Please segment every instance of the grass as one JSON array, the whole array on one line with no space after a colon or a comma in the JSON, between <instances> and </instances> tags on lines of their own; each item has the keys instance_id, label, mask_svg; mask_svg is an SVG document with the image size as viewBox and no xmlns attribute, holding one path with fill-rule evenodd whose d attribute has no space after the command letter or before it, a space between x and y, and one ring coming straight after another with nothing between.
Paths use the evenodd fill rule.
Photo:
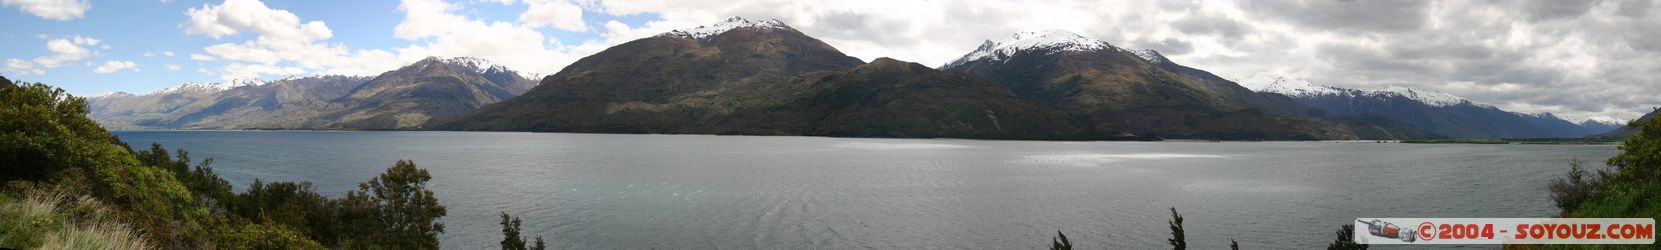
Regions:
<instances>
[{"instance_id":1,"label":"grass","mask_svg":"<svg viewBox=\"0 0 1661 250\"><path fill-rule=\"evenodd\" d=\"M122 223L115 216L116 212L108 206L89 196L72 197L56 191L32 190L24 192L21 199L0 198L0 229L0 247L27 249L151 249L150 244L137 231Z\"/></svg>"}]
</instances>

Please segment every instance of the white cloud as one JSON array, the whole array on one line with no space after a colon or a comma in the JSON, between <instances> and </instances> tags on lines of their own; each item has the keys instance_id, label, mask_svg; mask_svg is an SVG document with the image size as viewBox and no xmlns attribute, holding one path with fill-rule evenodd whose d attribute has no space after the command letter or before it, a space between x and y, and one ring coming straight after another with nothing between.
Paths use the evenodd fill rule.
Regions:
<instances>
[{"instance_id":1,"label":"white cloud","mask_svg":"<svg viewBox=\"0 0 1661 250\"><path fill-rule=\"evenodd\" d=\"M244 44L227 43L214 45L204 48L204 51L219 58L226 60L252 62L263 64L275 64L282 60L276 51L263 48L253 42L249 42Z\"/></svg>"},{"instance_id":2,"label":"white cloud","mask_svg":"<svg viewBox=\"0 0 1661 250\"><path fill-rule=\"evenodd\" d=\"M135 62L129 61L118 61L112 60L108 61L94 69L94 72L100 74L104 74L116 72L123 70L131 70L135 72L141 71L136 67L138 66Z\"/></svg>"},{"instance_id":3,"label":"white cloud","mask_svg":"<svg viewBox=\"0 0 1661 250\"><path fill-rule=\"evenodd\" d=\"M216 61L219 59L218 58L210 55L198 54L193 53L189 55L190 60L205 61Z\"/></svg>"},{"instance_id":4,"label":"white cloud","mask_svg":"<svg viewBox=\"0 0 1661 250\"><path fill-rule=\"evenodd\" d=\"M15 58L8 58L5 62L5 70L19 76L34 75L41 75L45 73L44 69L38 65L29 61Z\"/></svg>"},{"instance_id":5,"label":"white cloud","mask_svg":"<svg viewBox=\"0 0 1661 250\"><path fill-rule=\"evenodd\" d=\"M83 17L86 11L92 7L88 0L0 0L0 4L11 7L15 7L30 14L46 19L63 21L77 19Z\"/></svg>"},{"instance_id":6,"label":"white cloud","mask_svg":"<svg viewBox=\"0 0 1661 250\"><path fill-rule=\"evenodd\" d=\"M296 67L284 67L265 65L236 63L232 63L219 72L223 79L227 80L240 79L251 79L260 77L262 75L297 75L305 73L306 70Z\"/></svg>"},{"instance_id":7,"label":"white cloud","mask_svg":"<svg viewBox=\"0 0 1661 250\"><path fill-rule=\"evenodd\" d=\"M162 55L168 57L174 57L175 55L176 54L172 51L170 50L166 50L162 52Z\"/></svg>"},{"instance_id":8,"label":"white cloud","mask_svg":"<svg viewBox=\"0 0 1661 250\"><path fill-rule=\"evenodd\" d=\"M79 36L75 36L70 39L76 45L84 45L82 46L98 45L102 44L102 41L97 39L93 38Z\"/></svg>"},{"instance_id":9,"label":"white cloud","mask_svg":"<svg viewBox=\"0 0 1661 250\"><path fill-rule=\"evenodd\" d=\"M583 19L582 11L581 7L567 0L525 0L524 2L529 6L528 10L520 15L519 20L532 28L537 28L545 26L552 26L556 28L569 31L586 32L588 29Z\"/></svg>"},{"instance_id":10,"label":"white cloud","mask_svg":"<svg viewBox=\"0 0 1661 250\"><path fill-rule=\"evenodd\" d=\"M227 0L219 5L204 4L201 8L190 8L185 14L191 19L185 24L181 25L187 34L200 35L216 38L234 35L244 30L252 31L268 37L286 42L319 40L332 37L332 33L321 20L301 23L299 17L288 11L268 8L264 3L256 0Z\"/></svg>"},{"instance_id":11,"label":"white cloud","mask_svg":"<svg viewBox=\"0 0 1661 250\"><path fill-rule=\"evenodd\" d=\"M142 52L142 56L147 57L153 57L157 55L153 52L147 51L143 53Z\"/></svg>"},{"instance_id":12,"label":"white cloud","mask_svg":"<svg viewBox=\"0 0 1661 250\"><path fill-rule=\"evenodd\" d=\"M453 13L457 6L438 0L403 0L398 8L405 13L405 19L393 30L396 37L421 43L398 50L398 58L404 61L411 61L430 56L453 57L464 56L479 57L527 73L551 73L576 60L579 56L568 53L569 48L561 48L548 43L548 37L530 27L506 22L486 22L472 19Z\"/></svg>"},{"instance_id":13,"label":"white cloud","mask_svg":"<svg viewBox=\"0 0 1661 250\"><path fill-rule=\"evenodd\" d=\"M190 54L191 60L208 61L224 60L235 62L218 71L225 80L271 76L295 75L309 72L331 74L362 75L374 74L402 65L403 61L387 60L388 52L381 50L350 50L342 44L330 44L325 41L332 37L332 32L323 21L302 22L298 16L289 11L269 8L264 3L253 0L228 0L218 5L206 4L199 8L191 8L185 12L190 20L180 26L186 34L206 36L212 38L225 38L245 32L256 34L257 38L239 43L224 43L208 46L203 49L204 54Z\"/></svg>"},{"instance_id":14,"label":"white cloud","mask_svg":"<svg viewBox=\"0 0 1661 250\"><path fill-rule=\"evenodd\" d=\"M174 64L166 64L165 67L168 70L173 71L177 71L182 70L182 67L180 65Z\"/></svg>"},{"instance_id":15,"label":"white cloud","mask_svg":"<svg viewBox=\"0 0 1661 250\"><path fill-rule=\"evenodd\" d=\"M53 54L34 58L33 61L44 68L55 68L69 65L98 53L82 46L87 46L98 45L102 42L96 39L79 36L75 36L71 38L62 38L49 40L47 43L47 50Z\"/></svg>"}]
</instances>

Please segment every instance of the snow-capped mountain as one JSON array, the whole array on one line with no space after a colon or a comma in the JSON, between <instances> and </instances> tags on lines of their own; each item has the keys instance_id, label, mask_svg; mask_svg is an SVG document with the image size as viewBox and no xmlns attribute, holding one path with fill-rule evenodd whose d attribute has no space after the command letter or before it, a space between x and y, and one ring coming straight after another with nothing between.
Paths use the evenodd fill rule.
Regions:
<instances>
[{"instance_id":1,"label":"snow-capped mountain","mask_svg":"<svg viewBox=\"0 0 1661 250\"><path fill-rule=\"evenodd\" d=\"M1627 124L1627 121L1622 119L1605 116L1592 116L1576 124L1580 126L1595 131L1608 131L1623 127Z\"/></svg>"},{"instance_id":2,"label":"snow-capped mountain","mask_svg":"<svg viewBox=\"0 0 1661 250\"><path fill-rule=\"evenodd\" d=\"M1328 115L1345 116L1383 116L1454 138L1494 139L1501 138L1573 138L1608 130L1606 126L1594 124L1571 122L1550 113L1536 113L1528 114L1505 111L1493 106L1475 103L1463 98L1449 94L1406 87L1389 87L1377 90L1354 89L1312 83L1306 80L1265 74L1260 74L1236 80L1240 85L1259 92L1282 94L1292 98L1302 104L1321 110Z\"/></svg>"},{"instance_id":3,"label":"snow-capped mountain","mask_svg":"<svg viewBox=\"0 0 1661 250\"><path fill-rule=\"evenodd\" d=\"M248 86L260 86L267 83L259 79L235 79L227 82L212 83L188 82L184 84L172 87L165 88L157 90L148 95L153 95L175 93L210 93L223 91L239 87Z\"/></svg>"},{"instance_id":4,"label":"snow-capped mountain","mask_svg":"<svg viewBox=\"0 0 1661 250\"><path fill-rule=\"evenodd\" d=\"M118 91L109 91L94 95L87 97L87 98L91 99L110 98L118 98L131 97L136 95L126 92Z\"/></svg>"},{"instance_id":5,"label":"snow-capped mountain","mask_svg":"<svg viewBox=\"0 0 1661 250\"><path fill-rule=\"evenodd\" d=\"M1626 122L1624 121L1618 123L1619 126L1606 132L1588 136L1589 138L1608 139L1618 140L1626 138L1637 132L1637 128L1626 127ZM1654 119L1659 115L1661 115L1661 108L1655 108L1648 113L1634 120L1634 121L1642 123ZM1613 119L1604 119L1603 122L1607 122Z\"/></svg>"},{"instance_id":6,"label":"snow-capped mountain","mask_svg":"<svg viewBox=\"0 0 1661 250\"><path fill-rule=\"evenodd\" d=\"M1423 131L1408 131L1382 127L1390 124L1314 124L1316 119L1303 119L1308 108L1290 99L1276 94L1255 92L1206 71L1177 64L1154 50L1131 50L1062 30L1015 32L1009 39L984 41L977 48L942 66L941 70L960 71L976 74L998 82L1017 96L1081 114L1095 130L1157 135L1169 138L1406 138L1424 135Z\"/></svg>"},{"instance_id":7,"label":"snow-capped mountain","mask_svg":"<svg viewBox=\"0 0 1661 250\"><path fill-rule=\"evenodd\" d=\"M754 21L734 16L714 24L696 27L691 29L675 30L658 35L661 36L674 36L702 41L734 29L743 28L770 29L788 29L789 27L779 20L774 19Z\"/></svg>"},{"instance_id":8,"label":"snow-capped mountain","mask_svg":"<svg viewBox=\"0 0 1661 250\"><path fill-rule=\"evenodd\" d=\"M1074 33L1062 30L1043 30L1041 31L1028 31L1015 33L1013 38L995 42L987 40L975 50L952 62L947 64L941 68L951 68L968 62L986 59L999 60L1004 60L1014 56L1017 52L1030 51L1041 51L1049 53L1054 53L1066 51L1090 51L1107 49L1124 50L1103 41L1084 37ZM1149 50L1145 52L1139 51L1137 55L1151 61L1150 56L1157 56L1158 54ZM1148 52L1148 56L1143 55Z\"/></svg>"},{"instance_id":9,"label":"snow-capped mountain","mask_svg":"<svg viewBox=\"0 0 1661 250\"><path fill-rule=\"evenodd\" d=\"M1151 49L1144 49L1132 51L1135 55L1151 63L1156 64L1160 64L1169 61L1163 55L1156 51Z\"/></svg>"},{"instance_id":10,"label":"snow-capped mountain","mask_svg":"<svg viewBox=\"0 0 1661 250\"><path fill-rule=\"evenodd\" d=\"M1471 103L1469 100L1449 94L1406 87L1391 86L1381 90L1369 90L1353 89L1314 84L1302 79L1262 74L1258 74L1248 78L1235 80L1242 86L1260 92L1275 93L1295 97L1334 95L1344 95L1354 97L1373 97L1377 98L1400 97L1409 99L1433 106L1442 107Z\"/></svg>"}]
</instances>

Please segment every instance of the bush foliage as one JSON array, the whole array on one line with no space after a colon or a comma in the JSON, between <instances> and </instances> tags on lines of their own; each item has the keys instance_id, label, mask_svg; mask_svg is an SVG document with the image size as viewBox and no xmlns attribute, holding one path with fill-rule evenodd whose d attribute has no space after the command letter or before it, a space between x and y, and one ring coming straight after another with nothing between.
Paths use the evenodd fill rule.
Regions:
<instances>
[{"instance_id":1,"label":"bush foliage","mask_svg":"<svg viewBox=\"0 0 1661 250\"><path fill-rule=\"evenodd\" d=\"M195 163L183 149L171 153L159 144L137 152L87 117L86 101L44 84L13 82L0 77L0 160L8 166L0 169L0 182L5 183L0 199L0 248L99 249L144 249L148 248L187 249L312 249L335 248L368 249L436 249L443 224L438 221L447 211L426 185L432 175L409 161L401 161L338 200L314 192L309 183L254 181L247 192L237 193L213 171L210 159Z\"/></svg>"}]
</instances>

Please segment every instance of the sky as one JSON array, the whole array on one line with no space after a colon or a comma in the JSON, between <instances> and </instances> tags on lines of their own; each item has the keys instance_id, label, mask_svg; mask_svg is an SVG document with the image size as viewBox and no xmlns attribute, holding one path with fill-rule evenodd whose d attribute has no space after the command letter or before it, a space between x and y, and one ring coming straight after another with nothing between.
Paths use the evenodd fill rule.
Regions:
<instances>
[{"instance_id":1,"label":"sky","mask_svg":"<svg viewBox=\"0 0 1661 250\"><path fill-rule=\"evenodd\" d=\"M9 78L49 83L81 96L117 91L141 94L187 82L215 82L254 78L269 80L322 74L375 75L427 57L475 56L524 72L552 75L571 62L617 44L673 30L711 24L732 16L778 20L866 62L881 56L938 66L970 52L984 41L1007 39L1019 31L1062 29L1131 49L1155 49L1175 62L1237 80L1261 74L1307 79L1318 84L1367 89L1401 86L1448 93L1511 111L1530 113L1549 112L1571 119L1633 119L1661 103L1661 3L1647 0L1502 1L1280 0L1228 1L1002 0L407 0L300 1L296 0L134 0L112 1L66 0L0 0L0 74Z\"/></svg>"}]
</instances>

